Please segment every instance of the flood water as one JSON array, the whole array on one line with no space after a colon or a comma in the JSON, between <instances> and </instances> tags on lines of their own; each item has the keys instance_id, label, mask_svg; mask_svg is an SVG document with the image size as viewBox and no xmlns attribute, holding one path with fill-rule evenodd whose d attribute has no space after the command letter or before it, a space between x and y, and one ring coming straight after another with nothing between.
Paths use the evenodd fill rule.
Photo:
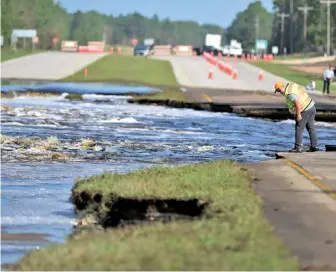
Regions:
<instances>
[{"instance_id":1,"label":"flood water","mask_svg":"<svg viewBox=\"0 0 336 272\"><path fill-rule=\"evenodd\" d=\"M128 104L127 97L113 96L104 96L104 101L97 102L102 96L84 95L85 101L75 102L65 100L63 96L43 98L20 97L13 99L2 99L2 106L10 106L2 110L1 119L2 134L10 138L29 139L22 141L9 141L1 144L2 152L1 179L1 226L3 232L14 233L34 233L47 234L48 241L63 242L67 234L71 233L74 216L72 207L68 200L71 188L76 177L82 177L100 173L106 170L121 173L155 165L169 165L184 164L222 159L229 159L241 162L255 162L274 158L275 152L291 149L293 143L294 121L272 122L249 118L242 118L232 114L167 108L163 107ZM10 241L2 241L1 251L2 263L16 262L26 251L46 245L45 241ZM319 144L322 148L336 138L336 123L317 123L319 139ZM64 156L63 160L52 159ZM304 141L308 143L307 133Z\"/></svg>"},{"instance_id":2,"label":"flood water","mask_svg":"<svg viewBox=\"0 0 336 272\"><path fill-rule=\"evenodd\" d=\"M55 82L35 81L5 80L1 80L1 92L8 92L13 91L17 92L28 91L34 91L41 92L41 91L60 94L68 92L74 94L86 94L119 95L126 95L131 93L142 94L148 94L157 92L161 92L162 90L155 88L144 86L128 86L115 84L105 83L85 83L63 82Z\"/></svg>"}]
</instances>

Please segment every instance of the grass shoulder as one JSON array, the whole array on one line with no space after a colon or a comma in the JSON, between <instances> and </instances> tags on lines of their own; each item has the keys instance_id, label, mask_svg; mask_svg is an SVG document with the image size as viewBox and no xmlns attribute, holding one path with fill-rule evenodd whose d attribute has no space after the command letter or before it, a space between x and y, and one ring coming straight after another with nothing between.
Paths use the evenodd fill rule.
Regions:
<instances>
[{"instance_id":1,"label":"grass shoulder","mask_svg":"<svg viewBox=\"0 0 336 272\"><path fill-rule=\"evenodd\" d=\"M1 49L1 62L5 62L5 61L21 57L28 55L35 54L43 52L43 50L28 50L20 49L16 50L10 49Z\"/></svg>"},{"instance_id":2,"label":"grass shoulder","mask_svg":"<svg viewBox=\"0 0 336 272\"><path fill-rule=\"evenodd\" d=\"M166 224L161 222L111 229L95 234L89 233L77 239L69 239L65 244L53 246L29 253L18 264L10 268L16 270L85 270L274 270L298 270L297 260L293 259L270 225L264 218L260 199L255 194L248 172L236 163L228 161L217 161L184 166L166 167L155 167L125 174L106 173L78 180L73 187L72 199L86 195L86 199L96 199L96 206L83 208L109 216L109 210L118 197L132 199L196 199L207 205L202 217L195 220L178 220Z\"/></svg>"},{"instance_id":3,"label":"grass shoulder","mask_svg":"<svg viewBox=\"0 0 336 272\"><path fill-rule=\"evenodd\" d=\"M288 65L273 62L257 61L253 61L255 62L250 62L251 64L256 66L262 69L275 75L277 75L286 79L289 81L294 82L303 86L306 86L309 82L310 80L314 80L316 83L316 90L321 91L323 87L323 82L322 77L318 75L295 70L287 66ZM330 87L331 91L336 91L336 86L332 84L331 85Z\"/></svg>"},{"instance_id":4,"label":"grass shoulder","mask_svg":"<svg viewBox=\"0 0 336 272\"><path fill-rule=\"evenodd\" d=\"M159 88L163 90L163 92L147 95L135 96L135 100L140 99L147 99L172 100L185 101L185 98L179 87L171 65L168 61L160 60L156 60L144 57L138 57L123 55L111 54L95 62L87 67L87 76L85 76L85 68L66 78L62 81L81 82L105 82L118 83L132 85L144 85Z\"/></svg>"}]
</instances>

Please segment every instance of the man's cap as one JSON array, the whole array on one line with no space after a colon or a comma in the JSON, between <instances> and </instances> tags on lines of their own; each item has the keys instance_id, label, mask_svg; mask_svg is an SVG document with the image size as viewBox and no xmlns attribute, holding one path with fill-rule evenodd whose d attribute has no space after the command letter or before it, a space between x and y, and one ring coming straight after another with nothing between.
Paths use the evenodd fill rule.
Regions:
<instances>
[{"instance_id":1,"label":"man's cap","mask_svg":"<svg viewBox=\"0 0 336 272\"><path fill-rule=\"evenodd\" d=\"M275 89L276 90L284 86L284 83L282 81L278 81L278 83L277 81L274 87Z\"/></svg>"},{"instance_id":2,"label":"man's cap","mask_svg":"<svg viewBox=\"0 0 336 272\"><path fill-rule=\"evenodd\" d=\"M276 94L277 90L284 86L284 83L281 81L279 81L277 82L276 83L274 86L275 92Z\"/></svg>"}]
</instances>

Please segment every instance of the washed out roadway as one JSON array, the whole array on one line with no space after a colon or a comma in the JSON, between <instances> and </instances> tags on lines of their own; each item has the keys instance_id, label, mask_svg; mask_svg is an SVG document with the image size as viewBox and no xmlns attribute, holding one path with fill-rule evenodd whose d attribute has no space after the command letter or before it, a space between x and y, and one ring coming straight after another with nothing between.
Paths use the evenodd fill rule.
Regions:
<instances>
[{"instance_id":1,"label":"washed out roadway","mask_svg":"<svg viewBox=\"0 0 336 272\"><path fill-rule=\"evenodd\" d=\"M49 80L58 80L66 77L84 68L102 57L106 55L106 53L93 53L87 54L74 52L46 52L44 53L34 54L6 61L1 63L1 79L14 79Z\"/></svg>"}]
</instances>

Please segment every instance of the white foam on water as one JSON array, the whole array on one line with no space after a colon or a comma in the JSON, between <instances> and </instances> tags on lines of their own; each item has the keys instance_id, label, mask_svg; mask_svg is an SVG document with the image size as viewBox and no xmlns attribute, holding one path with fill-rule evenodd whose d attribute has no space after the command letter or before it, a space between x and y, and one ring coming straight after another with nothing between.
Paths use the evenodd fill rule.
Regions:
<instances>
[{"instance_id":1,"label":"white foam on water","mask_svg":"<svg viewBox=\"0 0 336 272\"><path fill-rule=\"evenodd\" d=\"M104 101L108 100L112 101L117 100L125 100L130 99L133 97L131 96L126 96L108 95L90 94L86 94L82 95L82 98L86 100L102 100Z\"/></svg>"},{"instance_id":2,"label":"white foam on water","mask_svg":"<svg viewBox=\"0 0 336 272\"><path fill-rule=\"evenodd\" d=\"M315 121L315 125L319 127L334 128L336 128L336 123L330 123L317 121L316 123ZM281 121L278 123L283 124L293 124L294 126L295 122L295 121L290 119L282 121Z\"/></svg>"},{"instance_id":3,"label":"white foam on water","mask_svg":"<svg viewBox=\"0 0 336 272\"><path fill-rule=\"evenodd\" d=\"M329 128L336 128L336 123L331 123L321 122L317 122L315 123L316 125L317 126Z\"/></svg>"},{"instance_id":4,"label":"white foam on water","mask_svg":"<svg viewBox=\"0 0 336 272\"><path fill-rule=\"evenodd\" d=\"M115 118L108 120L102 120L98 122L105 123L139 123L136 119L132 117L127 117L129 118Z\"/></svg>"},{"instance_id":5,"label":"white foam on water","mask_svg":"<svg viewBox=\"0 0 336 272\"><path fill-rule=\"evenodd\" d=\"M48 225L53 224L74 224L77 220L65 217L56 217L51 215L45 216L47 217L37 216L29 216L15 215L13 216L5 216L1 217L1 224L4 225L24 225L28 224L31 225L44 224Z\"/></svg>"},{"instance_id":6,"label":"white foam on water","mask_svg":"<svg viewBox=\"0 0 336 272\"><path fill-rule=\"evenodd\" d=\"M1 125L5 125L18 126L25 126L27 125L22 123L16 122L2 122L4 121L0 122L3 124Z\"/></svg>"},{"instance_id":7,"label":"white foam on water","mask_svg":"<svg viewBox=\"0 0 336 272\"><path fill-rule=\"evenodd\" d=\"M22 242L19 244L12 244L16 242L13 240L8 241L2 241L1 247L2 251L10 253L13 252L22 251L26 251L31 250L40 249L40 246L23 244ZM34 241L30 241L33 243L34 243ZM10 244L8 243L12 243Z\"/></svg>"}]
</instances>

